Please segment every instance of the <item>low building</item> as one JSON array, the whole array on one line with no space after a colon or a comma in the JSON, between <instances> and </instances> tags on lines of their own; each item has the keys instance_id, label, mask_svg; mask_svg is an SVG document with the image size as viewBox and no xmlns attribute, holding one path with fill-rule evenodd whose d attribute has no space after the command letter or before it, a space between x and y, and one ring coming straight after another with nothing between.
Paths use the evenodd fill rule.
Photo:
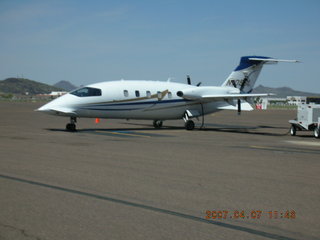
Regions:
<instances>
[{"instance_id":1,"label":"low building","mask_svg":"<svg viewBox=\"0 0 320 240\"><path fill-rule=\"evenodd\" d=\"M54 97L58 97L63 95L67 93L66 91L53 91L49 94L47 95Z\"/></svg>"},{"instance_id":2,"label":"low building","mask_svg":"<svg viewBox=\"0 0 320 240\"><path fill-rule=\"evenodd\" d=\"M287 98L288 104L295 105L301 104L302 103L306 103L307 97L305 96L287 96Z\"/></svg>"}]
</instances>

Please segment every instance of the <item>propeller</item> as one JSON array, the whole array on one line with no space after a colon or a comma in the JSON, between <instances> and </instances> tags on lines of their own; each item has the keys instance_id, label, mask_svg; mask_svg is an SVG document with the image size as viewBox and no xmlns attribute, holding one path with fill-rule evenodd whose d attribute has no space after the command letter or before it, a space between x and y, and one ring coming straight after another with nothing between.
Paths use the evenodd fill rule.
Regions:
<instances>
[{"instance_id":1,"label":"propeller","mask_svg":"<svg viewBox=\"0 0 320 240\"><path fill-rule=\"evenodd\" d=\"M244 79L242 81L240 88L239 87L240 93L243 93L243 90L246 84L249 80L249 76L247 71L243 71L244 77ZM242 114L241 113L241 99L239 99L237 100L238 110L238 115Z\"/></svg>"},{"instance_id":2,"label":"propeller","mask_svg":"<svg viewBox=\"0 0 320 240\"><path fill-rule=\"evenodd\" d=\"M241 101L239 98L237 101L238 113L239 116L241 113Z\"/></svg>"},{"instance_id":3,"label":"propeller","mask_svg":"<svg viewBox=\"0 0 320 240\"><path fill-rule=\"evenodd\" d=\"M191 80L190 75L187 75L187 81L188 85L191 85ZM195 86L199 87L202 83L203 82L200 82Z\"/></svg>"}]
</instances>

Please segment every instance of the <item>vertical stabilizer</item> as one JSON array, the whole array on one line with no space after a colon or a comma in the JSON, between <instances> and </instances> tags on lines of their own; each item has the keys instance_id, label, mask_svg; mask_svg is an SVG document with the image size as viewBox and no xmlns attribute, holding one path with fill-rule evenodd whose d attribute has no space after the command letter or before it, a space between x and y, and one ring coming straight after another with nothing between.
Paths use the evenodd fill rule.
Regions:
<instances>
[{"instance_id":1,"label":"vertical stabilizer","mask_svg":"<svg viewBox=\"0 0 320 240\"><path fill-rule=\"evenodd\" d=\"M296 60L286 60L274 59L269 57L259 56L242 56L239 64L235 70L233 71L222 85L223 86L229 86L234 87L239 89L241 93L249 93L252 91L258 77L264 64L275 64L278 62L299 62Z\"/></svg>"}]
</instances>

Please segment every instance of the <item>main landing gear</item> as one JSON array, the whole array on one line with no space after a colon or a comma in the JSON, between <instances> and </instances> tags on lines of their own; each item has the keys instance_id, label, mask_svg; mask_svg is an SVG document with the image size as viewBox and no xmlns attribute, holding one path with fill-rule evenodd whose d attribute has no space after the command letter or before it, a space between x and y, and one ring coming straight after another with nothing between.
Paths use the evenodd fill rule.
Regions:
<instances>
[{"instance_id":1,"label":"main landing gear","mask_svg":"<svg viewBox=\"0 0 320 240\"><path fill-rule=\"evenodd\" d=\"M189 117L187 110L184 115L183 119L185 122L185 126L186 130L193 130L195 127L195 125L194 121L190 120Z\"/></svg>"},{"instance_id":2,"label":"main landing gear","mask_svg":"<svg viewBox=\"0 0 320 240\"><path fill-rule=\"evenodd\" d=\"M194 121L189 119L192 115L190 116L188 115L188 111L186 111L184 115L183 119L185 123L185 129L188 130L193 130L195 128L195 124ZM154 120L153 123L154 128L159 129L162 127L163 123L163 121L161 120ZM202 124L203 126L203 123Z\"/></svg>"},{"instance_id":3,"label":"main landing gear","mask_svg":"<svg viewBox=\"0 0 320 240\"><path fill-rule=\"evenodd\" d=\"M76 131L76 124L75 124L77 121L76 117L70 117L70 124L69 122L66 126L66 130L72 132Z\"/></svg>"},{"instance_id":4,"label":"main landing gear","mask_svg":"<svg viewBox=\"0 0 320 240\"><path fill-rule=\"evenodd\" d=\"M163 124L163 121L159 120L154 120L153 122L153 126L157 129L161 128Z\"/></svg>"},{"instance_id":5,"label":"main landing gear","mask_svg":"<svg viewBox=\"0 0 320 240\"><path fill-rule=\"evenodd\" d=\"M195 128L195 124L194 121L190 120L185 120L185 126L186 130L193 130ZM154 128L158 129L162 128L163 124L163 121L159 120L154 120L153 123Z\"/></svg>"},{"instance_id":6,"label":"main landing gear","mask_svg":"<svg viewBox=\"0 0 320 240\"><path fill-rule=\"evenodd\" d=\"M185 126L186 130L193 130L195 128L195 124L194 121L190 120L188 120L185 122Z\"/></svg>"}]
</instances>

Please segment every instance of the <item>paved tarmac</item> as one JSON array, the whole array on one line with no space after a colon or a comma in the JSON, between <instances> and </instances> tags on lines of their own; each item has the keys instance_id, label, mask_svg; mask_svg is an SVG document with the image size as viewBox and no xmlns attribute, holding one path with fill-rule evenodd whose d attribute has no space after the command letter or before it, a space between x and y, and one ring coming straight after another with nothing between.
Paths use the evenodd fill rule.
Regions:
<instances>
[{"instance_id":1,"label":"paved tarmac","mask_svg":"<svg viewBox=\"0 0 320 240\"><path fill-rule=\"evenodd\" d=\"M314 139L311 132L299 132L295 138L288 135L288 120L295 118L295 111L276 110L245 112L239 117L236 112L223 111L207 117L204 130L185 131L182 120L165 122L163 130L154 129L150 121L103 120L97 125L93 119L78 119L77 132L71 133L64 130L67 118L51 116L32 111L42 103L2 103L0 110L0 239L69 239L268 239L320 239L320 156L320 140Z\"/></svg>"}]
</instances>

